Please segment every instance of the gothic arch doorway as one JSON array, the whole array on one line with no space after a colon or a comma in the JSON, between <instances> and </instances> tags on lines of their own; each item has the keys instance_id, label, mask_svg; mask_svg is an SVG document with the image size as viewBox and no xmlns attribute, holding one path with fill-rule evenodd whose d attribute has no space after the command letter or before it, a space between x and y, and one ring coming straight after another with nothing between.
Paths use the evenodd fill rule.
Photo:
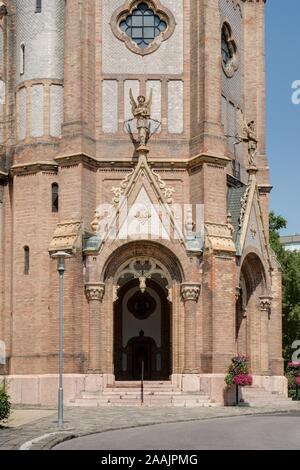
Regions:
<instances>
[{"instance_id":1,"label":"gothic arch doorway","mask_svg":"<svg viewBox=\"0 0 300 470\"><path fill-rule=\"evenodd\" d=\"M269 318L268 312L263 308L265 304L264 300L269 299L265 269L260 258L254 253L250 253L244 260L241 270L239 289L236 305L236 340L237 352L241 355L246 355L250 363L252 372L260 374L268 372L269 353L268 348L268 340Z\"/></svg>"},{"instance_id":2,"label":"gothic arch doorway","mask_svg":"<svg viewBox=\"0 0 300 470\"><path fill-rule=\"evenodd\" d=\"M170 300L171 290L170 285L171 279L160 263L150 257L149 259L134 259L120 267L116 275L117 284L114 308L114 372L116 380L141 380L142 362L144 365L144 379L149 380L168 380L171 374L171 304Z\"/></svg>"}]
</instances>

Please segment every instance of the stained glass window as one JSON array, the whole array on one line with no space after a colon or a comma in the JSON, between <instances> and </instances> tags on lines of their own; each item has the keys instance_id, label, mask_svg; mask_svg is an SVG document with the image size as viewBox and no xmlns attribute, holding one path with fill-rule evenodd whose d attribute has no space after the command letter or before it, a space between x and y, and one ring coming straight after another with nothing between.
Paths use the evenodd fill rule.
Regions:
<instances>
[{"instance_id":1,"label":"stained glass window","mask_svg":"<svg viewBox=\"0 0 300 470\"><path fill-rule=\"evenodd\" d=\"M167 23L163 20L145 3L141 1L137 6L132 13L119 23L119 28L123 31L137 44L139 48L144 49L148 47L154 40L158 36L167 29Z\"/></svg>"}]
</instances>

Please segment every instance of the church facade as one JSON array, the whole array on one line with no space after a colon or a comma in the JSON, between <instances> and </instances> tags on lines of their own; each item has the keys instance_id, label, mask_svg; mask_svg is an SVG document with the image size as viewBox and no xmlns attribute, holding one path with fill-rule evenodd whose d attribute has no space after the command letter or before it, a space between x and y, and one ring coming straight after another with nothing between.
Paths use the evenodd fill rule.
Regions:
<instances>
[{"instance_id":1,"label":"church facade","mask_svg":"<svg viewBox=\"0 0 300 470\"><path fill-rule=\"evenodd\" d=\"M51 404L57 402L59 281L54 253L63 251L72 256L65 261L63 301L65 398L69 404L87 392L103 394L105 390L140 380L142 371L147 382L168 383L181 394L204 395L216 403L226 403L225 374L233 356L246 355L256 389L286 397L287 389L283 371L282 346L281 270L269 245L268 223L270 184L265 139L264 1L236 0L8 0L1 4L0 53L1 104L0 219L0 338L6 354L0 372L7 380L14 403Z\"/></svg>"}]
</instances>

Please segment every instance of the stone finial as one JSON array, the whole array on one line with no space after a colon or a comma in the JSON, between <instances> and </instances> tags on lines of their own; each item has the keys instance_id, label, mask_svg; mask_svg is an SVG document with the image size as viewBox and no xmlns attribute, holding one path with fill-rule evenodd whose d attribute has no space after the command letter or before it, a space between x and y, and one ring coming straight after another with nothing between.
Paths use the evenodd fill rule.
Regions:
<instances>
[{"instance_id":1,"label":"stone finial","mask_svg":"<svg viewBox=\"0 0 300 470\"><path fill-rule=\"evenodd\" d=\"M181 295L184 302L192 301L197 302L199 298L201 288L200 284L193 284L188 283L186 284L182 284L181 287Z\"/></svg>"},{"instance_id":2,"label":"stone finial","mask_svg":"<svg viewBox=\"0 0 300 470\"><path fill-rule=\"evenodd\" d=\"M102 283L92 283L90 284L86 284L85 289L86 294L88 301L92 301L95 300L101 302L102 302L104 296L105 290L105 285Z\"/></svg>"}]
</instances>

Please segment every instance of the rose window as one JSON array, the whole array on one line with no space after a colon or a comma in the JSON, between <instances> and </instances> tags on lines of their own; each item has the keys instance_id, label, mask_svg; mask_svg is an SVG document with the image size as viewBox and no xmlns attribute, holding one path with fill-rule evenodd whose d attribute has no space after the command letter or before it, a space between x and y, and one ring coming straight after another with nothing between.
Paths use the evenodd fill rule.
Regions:
<instances>
[{"instance_id":1,"label":"rose window","mask_svg":"<svg viewBox=\"0 0 300 470\"><path fill-rule=\"evenodd\" d=\"M128 35L131 39L131 40L137 44L139 48L144 49L148 47L160 34L166 31L167 27L167 23L158 16L146 3L143 2L138 4L131 14L126 17L126 19L122 20L119 25L120 29Z\"/></svg>"}]
</instances>

